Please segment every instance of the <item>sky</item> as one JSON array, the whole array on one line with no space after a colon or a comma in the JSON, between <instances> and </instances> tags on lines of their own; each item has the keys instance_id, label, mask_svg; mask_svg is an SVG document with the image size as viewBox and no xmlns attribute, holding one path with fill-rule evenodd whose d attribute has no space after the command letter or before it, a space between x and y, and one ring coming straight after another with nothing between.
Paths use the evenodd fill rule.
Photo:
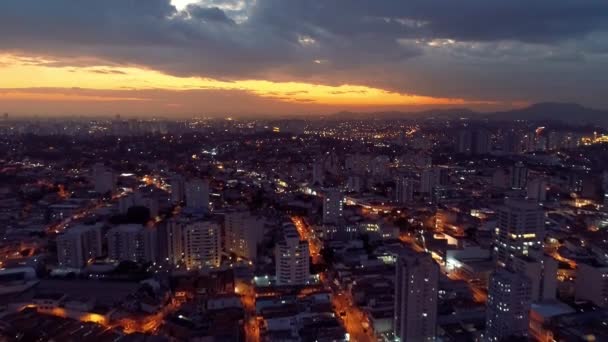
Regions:
<instances>
[{"instance_id":1,"label":"sky","mask_svg":"<svg viewBox=\"0 0 608 342\"><path fill-rule=\"evenodd\" d=\"M608 110L608 1L596 0L166 0L1 0L0 5L0 111L18 115L105 115L168 116L266 114L317 114L348 110L353 111L415 110L454 107L486 111L521 107L536 102L573 102Z\"/></svg>"}]
</instances>

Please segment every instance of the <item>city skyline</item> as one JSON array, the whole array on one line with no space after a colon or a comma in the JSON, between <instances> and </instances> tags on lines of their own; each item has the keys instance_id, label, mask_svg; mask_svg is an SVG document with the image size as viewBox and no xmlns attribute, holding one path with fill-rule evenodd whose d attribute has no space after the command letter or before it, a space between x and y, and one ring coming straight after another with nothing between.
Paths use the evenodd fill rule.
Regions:
<instances>
[{"instance_id":1,"label":"city skyline","mask_svg":"<svg viewBox=\"0 0 608 342\"><path fill-rule=\"evenodd\" d=\"M151 337L160 341L190 341L197 338L239 342L311 341L360 342L478 341L483 342L608 340L608 295L608 129L584 124L578 114L573 125L552 120L522 120L511 114L511 120L464 119L459 115L417 119L377 115L373 120L361 120L346 112L331 119L253 118L226 119L206 118L171 120L113 117L109 119L31 120L2 117L0 128L0 336L10 341L47 340L128 341ZM541 106L551 114L560 114L557 106Z\"/></svg>"},{"instance_id":2,"label":"city skyline","mask_svg":"<svg viewBox=\"0 0 608 342\"><path fill-rule=\"evenodd\" d=\"M0 341L104 341L341 342L539 342L608 341L608 96L608 1L591 0L0 0Z\"/></svg>"},{"instance_id":3,"label":"city skyline","mask_svg":"<svg viewBox=\"0 0 608 342\"><path fill-rule=\"evenodd\" d=\"M608 109L608 101L600 94L608 83L603 71L608 65L606 50L608 4L594 1L538 1L534 3L489 1L446 4L438 1L380 2L365 1L305 2L265 0L237 0L69 1L8 0L0 3L0 95L1 111L22 115L154 115L163 116L285 114L326 114L345 110L368 112L387 110L414 111L435 108L471 108L483 112L519 108L538 102L574 102L600 109Z\"/></svg>"}]
</instances>

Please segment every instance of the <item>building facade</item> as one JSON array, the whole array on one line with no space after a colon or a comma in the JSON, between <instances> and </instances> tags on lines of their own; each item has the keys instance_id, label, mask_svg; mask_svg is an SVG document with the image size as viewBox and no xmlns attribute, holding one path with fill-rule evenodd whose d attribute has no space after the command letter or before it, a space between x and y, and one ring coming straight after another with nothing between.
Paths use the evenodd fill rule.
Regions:
<instances>
[{"instance_id":1,"label":"building facade","mask_svg":"<svg viewBox=\"0 0 608 342\"><path fill-rule=\"evenodd\" d=\"M531 305L531 287L530 280L525 276L509 271L505 269L499 268L490 277L488 289L488 297L486 313L486 330L484 336L484 341L501 341L507 338L516 337L524 337L528 335L529 323L529 313Z\"/></svg>"},{"instance_id":2,"label":"building facade","mask_svg":"<svg viewBox=\"0 0 608 342\"><path fill-rule=\"evenodd\" d=\"M88 260L102 256L102 247L101 224L94 225L81 225L72 227L62 234L58 236L56 241L57 245L58 266L70 268L81 268L86 265Z\"/></svg>"},{"instance_id":3,"label":"building facade","mask_svg":"<svg viewBox=\"0 0 608 342\"><path fill-rule=\"evenodd\" d=\"M185 194L186 208L195 211L207 211L209 208L209 184L207 180L196 179L192 179L185 184Z\"/></svg>"},{"instance_id":4,"label":"building facade","mask_svg":"<svg viewBox=\"0 0 608 342\"><path fill-rule=\"evenodd\" d=\"M399 341L434 341L436 336L437 314L437 302L439 271L439 267L434 261L429 254L413 252L409 250L398 257L396 266L394 332Z\"/></svg>"},{"instance_id":5,"label":"building facade","mask_svg":"<svg viewBox=\"0 0 608 342\"><path fill-rule=\"evenodd\" d=\"M542 247L544 236L545 217L543 209L534 201L530 201L513 199L509 199L505 203L498 211L498 220L495 232L494 249L498 264L502 266L509 266L515 257L520 255L524 256L528 255L531 249L538 249Z\"/></svg>"},{"instance_id":6,"label":"building facade","mask_svg":"<svg viewBox=\"0 0 608 342\"><path fill-rule=\"evenodd\" d=\"M221 263L221 228L218 223L194 216L195 217L180 217L171 219L167 224L166 242L167 258L171 264L178 266L183 266L189 269L195 269L219 267Z\"/></svg>"},{"instance_id":7,"label":"building facade","mask_svg":"<svg viewBox=\"0 0 608 342\"><path fill-rule=\"evenodd\" d=\"M239 257L251 260L255 260L257 255L257 246L262 241L264 230L264 225L263 221L247 212L231 212L226 214L224 224L225 246L226 252L232 253Z\"/></svg>"},{"instance_id":8,"label":"building facade","mask_svg":"<svg viewBox=\"0 0 608 342\"><path fill-rule=\"evenodd\" d=\"M590 301L601 308L608 308L608 266L604 265L583 263L579 263L577 266L575 286L575 297L578 299Z\"/></svg>"},{"instance_id":9,"label":"building facade","mask_svg":"<svg viewBox=\"0 0 608 342\"><path fill-rule=\"evenodd\" d=\"M108 252L108 256L110 260L119 261L148 262L152 262L156 261L157 253L157 233L155 228L146 227L136 224L126 224L117 226L109 230L107 234Z\"/></svg>"},{"instance_id":10,"label":"building facade","mask_svg":"<svg viewBox=\"0 0 608 342\"><path fill-rule=\"evenodd\" d=\"M344 196L342 192L336 189L331 189L325 193L323 200L323 224L334 224L339 223L343 216L343 212Z\"/></svg>"},{"instance_id":11,"label":"building facade","mask_svg":"<svg viewBox=\"0 0 608 342\"><path fill-rule=\"evenodd\" d=\"M309 260L310 254L308 242L301 240L294 225L290 223L286 223L283 227L283 238L277 244L275 248L275 269L277 285L285 286L286 285L306 285L310 277Z\"/></svg>"}]
</instances>

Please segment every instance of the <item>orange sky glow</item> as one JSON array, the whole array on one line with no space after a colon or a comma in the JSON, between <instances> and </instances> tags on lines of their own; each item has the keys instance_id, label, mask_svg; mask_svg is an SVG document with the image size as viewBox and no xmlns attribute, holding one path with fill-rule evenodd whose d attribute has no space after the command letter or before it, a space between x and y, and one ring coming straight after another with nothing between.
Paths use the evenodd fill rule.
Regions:
<instances>
[{"instance_id":1,"label":"orange sky glow","mask_svg":"<svg viewBox=\"0 0 608 342\"><path fill-rule=\"evenodd\" d=\"M324 108L334 110L368 108L378 108L420 106L444 106L493 105L492 101L482 101L453 98L442 98L420 95L398 93L376 88L359 85L345 85L334 86L296 82L275 82L264 80L245 80L227 81L201 77L179 77L137 66L90 65L84 66L79 62L72 66L70 62L46 57L35 57L4 54L0 56L0 101L14 103L52 102L57 103L70 103L88 110L96 103L113 103L112 110L120 110L128 114L133 106L142 106L142 103L151 102L164 113L178 113L182 111L192 111L197 106L209 106L214 112L222 109L209 95L196 102L196 96L182 96L198 92L220 92L224 94L240 94L230 97L236 101L243 95L260 100L255 111L273 111L273 108L283 110L290 108L285 104L292 104L301 108ZM265 104L274 103L274 107L265 108Z\"/></svg>"}]
</instances>

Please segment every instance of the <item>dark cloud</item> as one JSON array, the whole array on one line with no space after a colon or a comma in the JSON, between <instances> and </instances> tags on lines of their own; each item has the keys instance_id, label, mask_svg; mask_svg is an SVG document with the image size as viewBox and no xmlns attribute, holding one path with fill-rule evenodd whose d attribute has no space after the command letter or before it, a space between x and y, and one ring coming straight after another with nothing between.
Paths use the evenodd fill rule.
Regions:
<instances>
[{"instance_id":1,"label":"dark cloud","mask_svg":"<svg viewBox=\"0 0 608 342\"><path fill-rule=\"evenodd\" d=\"M93 69L89 71L91 72L101 74L127 74L124 72L119 70L107 69Z\"/></svg>"},{"instance_id":2,"label":"dark cloud","mask_svg":"<svg viewBox=\"0 0 608 342\"><path fill-rule=\"evenodd\" d=\"M190 16L196 19L200 19L204 21L221 23L230 24L235 24L235 21L228 17L225 12L220 9L216 7L207 8L196 5L189 5L186 9Z\"/></svg>"},{"instance_id":3,"label":"dark cloud","mask_svg":"<svg viewBox=\"0 0 608 342\"><path fill-rule=\"evenodd\" d=\"M531 1L523 0L496 1L478 0L452 1L448 2L436 0L428 1L414 0L408 11L420 20L425 20L429 22L428 29L431 35L464 40L516 40L526 42L552 42L575 37L579 37L595 30L608 28L608 3L604 1L586 0L535 0Z\"/></svg>"},{"instance_id":4,"label":"dark cloud","mask_svg":"<svg viewBox=\"0 0 608 342\"><path fill-rule=\"evenodd\" d=\"M312 34L317 29L343 36L355 36L373 34L379 34L397 37L451 38L461 40L494 40L505 39L529 42L554 41L577 36L608 27L608 2L592 0L508 0L471 0L455 1L433 0L382 1L364 0L304 1L261 0L254 9L254 20L285 28L291 28L297 25L302 29L308 29Z\"/></svg>"},{"instance_id":5,"label":"dark cloud","mask_svg":"<svg viewBox=\"0 0 608 342\"><path fill-rule=\"evenodd\" d=\"M71 58L96 57L109 63L142 65L179 75L198 75L226 80L250 78L306 81L329 84L356 83L382 87L386 89L437 96L483 96L488 99L527 97L534 100L553 94L549 91L557 79L560 85L559 94L589 99L589 93L608 85L605 77L598 77L608 62L608 2L596 0L341 0L202 0L179 12L166 0L1 0L0 5L0 51L21 51L27 54L52 55ZM520 83L534 84L534 89L516 84L509 76L518 74ZM595 102L608 106L599 95Z\"/></svg>"}]
</instances>

